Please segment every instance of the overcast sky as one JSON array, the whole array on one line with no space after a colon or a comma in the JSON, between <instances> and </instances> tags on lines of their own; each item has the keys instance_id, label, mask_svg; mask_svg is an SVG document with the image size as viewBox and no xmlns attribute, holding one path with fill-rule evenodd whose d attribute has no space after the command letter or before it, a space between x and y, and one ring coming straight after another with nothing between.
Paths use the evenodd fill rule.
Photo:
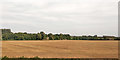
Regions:
<instances>
[{"instance_id":1,"label":"overcast sky","mask_svg":"<svg viewBox=\"0 0 120 60\"><path fill-rule=\"evenodd\" d=\"M44 31L47 33L51 33L49 32L56 33L68 33L72 35L112 35L117 36L118 34L118 20L117 16L118 14L117 10L118 4L118 0L3 0L2 4L2 18L0 21L0 28L7 28L12 29L13 32L37 32Z\"/></svg>"}]
</instances>

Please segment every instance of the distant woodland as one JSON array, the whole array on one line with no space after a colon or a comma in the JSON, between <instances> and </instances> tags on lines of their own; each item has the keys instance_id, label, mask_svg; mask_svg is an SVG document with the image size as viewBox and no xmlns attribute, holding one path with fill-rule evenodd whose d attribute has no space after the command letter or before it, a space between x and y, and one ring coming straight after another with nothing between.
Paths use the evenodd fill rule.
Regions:
<instances>
[{"instance_id":1,"label":"distant woodland","mask_svg":"<svg viewBox=\"0 0 120 60\"><path fill-rule=\"evenodd\" d=\"M21 32L15 33L11 32L11 29L2 29L2 39L5 40L120 40L120 37L110 36L106 36L98 37L97 35L91 36L90 35L88 36L83 35L85 36L72 36L69 34L61 34L63 33L57 34L53 34L51 33L47 34L42 31L42 32L37 33L33 33Z\"/></svg>"}]
</instances>

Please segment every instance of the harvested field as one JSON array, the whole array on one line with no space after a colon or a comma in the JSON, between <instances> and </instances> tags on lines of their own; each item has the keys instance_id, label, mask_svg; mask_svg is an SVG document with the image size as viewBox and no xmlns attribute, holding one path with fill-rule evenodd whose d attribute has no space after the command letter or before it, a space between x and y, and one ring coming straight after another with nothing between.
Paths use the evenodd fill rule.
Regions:
<instances>
[{"instance_id":1,"label":"harvested field","mask_svg":"<svg viewBox=\"0 0 120 60\"><path fill-rule=\"evenodd\" d=\"M2 41L2 56L15 57L19 57L24 56L29 58L30 57L39 56L37 57L44 58L117 58L118 56L118 41L96 41L80 40L54 40L56 41L50 40L51 41L44 40L46 41Z\"/></svg>"}]
</instances>

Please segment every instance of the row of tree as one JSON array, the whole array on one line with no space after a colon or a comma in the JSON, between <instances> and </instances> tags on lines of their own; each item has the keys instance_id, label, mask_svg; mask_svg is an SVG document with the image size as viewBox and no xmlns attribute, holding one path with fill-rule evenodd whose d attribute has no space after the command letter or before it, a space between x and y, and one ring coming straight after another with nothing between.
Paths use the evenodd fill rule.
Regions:
<instances>
[{"instance_id":1,"label":"row of tree","mask_svg":"<svg viewBox=\"0 0 120 60\"><path fill-rule=\"evenodd\" d=\"M71 36L68 34L51 34L53 33L46 34L43 32L38 33L36 34L22 33L18 32L20 33L6 33L2 35L2 39L5 40L119 40L120 38L116 37L112 37L111 39L106 37L97 37L96 35L94 36Z\"/></svg>"},{"instance_id":2,"label":"row of tree","mask_svg":"<svg viewBox=\"0 0 120 60\"><path fill-rule=\"evenodd\" d=\"M33 33L25 33L27 32L21 33L23 32L16 33L12 33L11 30L7 29L8 30L4 29L1 31L3 31L2 35L2 39L5 40L120 40L120 38L119 37L109 36L98 37L97 35L91 36L71 36L68 34L61 34L63 33L59 34L51 34L53 33L46 34L43 32L37 33L31 34Z\"/></svg>"}]
</instances>

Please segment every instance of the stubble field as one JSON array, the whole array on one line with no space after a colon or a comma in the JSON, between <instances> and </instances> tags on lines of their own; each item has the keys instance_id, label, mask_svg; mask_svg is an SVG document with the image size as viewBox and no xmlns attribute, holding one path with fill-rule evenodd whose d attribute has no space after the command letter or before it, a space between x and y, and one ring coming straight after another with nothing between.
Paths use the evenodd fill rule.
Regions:
<instances>
[{"instance_id":1,"label":"stubble field","mask_svg":"<svg viewBox=\"0 0 120 60\"><path fill-rule=\"evenodd\" d=\"M118 41L96 41L80 40L55 40L57 41L48 40L50 41L46 40L44 41L2 41L2 56L15 57L19 57L23 56L29 58L29 57L33 57L37 56L41 58L118 58Z\"/></svg>"}]
</instances>

